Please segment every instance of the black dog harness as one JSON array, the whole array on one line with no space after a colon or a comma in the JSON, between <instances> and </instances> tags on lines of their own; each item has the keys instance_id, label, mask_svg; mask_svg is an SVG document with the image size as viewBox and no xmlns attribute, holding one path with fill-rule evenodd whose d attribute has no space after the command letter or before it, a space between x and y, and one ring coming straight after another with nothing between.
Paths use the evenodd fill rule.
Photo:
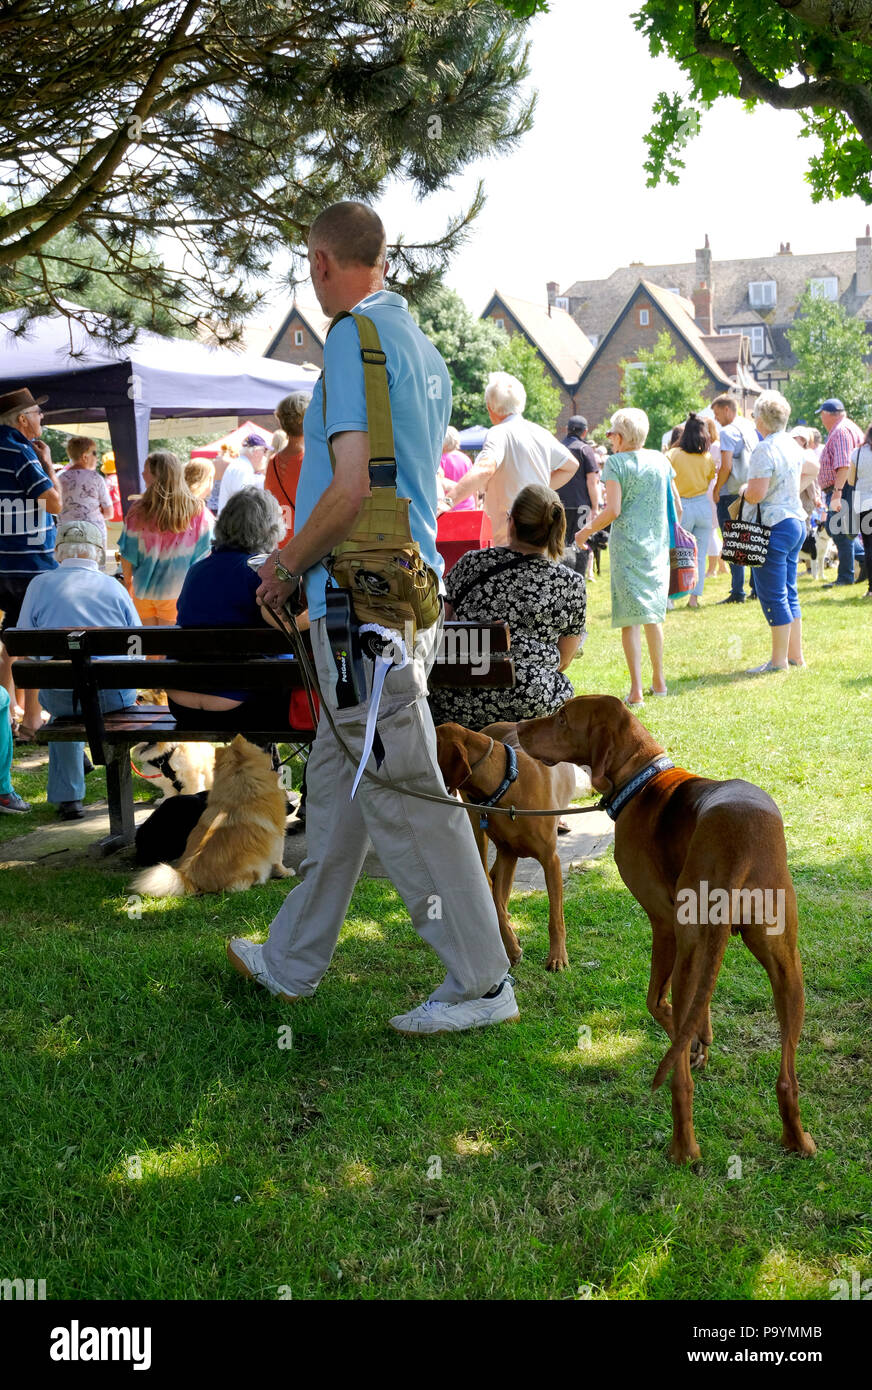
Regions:
<instances>
[{"instance_id":1,"label":"black dog harness","mask_svg":"<svg viewBox=\"0 0 872 1390\"><path fill-rule=\"evenodd\" d=\"M649 781L664 771L674 768L674 762L662 754L639 772L617 792L608 797L602 797L598 808L606 811L611 820L616 821L619 814Z\"/></svg>"},{"instance_id":2,"label":"black dog harness","mask_svg":"<svg viewBox=\"0 0 872 1390\"><path fill-rule=\"evenodd\" d=\"M518 765L515 750L507 744L503 744L506 755L506 766L504 778L494 793L486 799L480 800L471 793L467 793L467 797L470 802L483 808L483 812L480 818L479 824L482 831L487 830L489 822L486 809L497 804L516 780L518 776Z\"/></svg>"}]
</instances>

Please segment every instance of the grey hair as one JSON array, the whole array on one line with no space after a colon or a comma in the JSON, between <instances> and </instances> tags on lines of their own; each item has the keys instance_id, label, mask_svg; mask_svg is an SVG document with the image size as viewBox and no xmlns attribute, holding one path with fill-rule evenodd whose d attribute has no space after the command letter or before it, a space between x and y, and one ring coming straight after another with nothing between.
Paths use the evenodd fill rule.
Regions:
<instances>
[{"instance_id":1,"label":"grey hair","mask_svg":"<svg viewBox=\"0 0 872 1390\"><path fill-rule=\"evenodd\" d=\"M279 504L272 494L256 487L248 486L233 494L221 510L216 521L214 533L215 544L252 554L264 552L271 554L284 530Z\"/></svg>"},{"instance_id":2,"label":"grey hair","mask_svg":"<svg viewBox=\"0 0 872 1390\"><path fill-rule=\"evenodd\" d=\"M490 374L485 390L485 404L497 414L504 416L523 412L526 404L526 391L523 385L517 378L506 372L495 372Z\"/></svg>"},{"instance_id":3,"label":"grey hair","mask_svg":"<svg viewBox=\"0 0 872 1390\"><path fill-rule=\"evenodd\" d=\"M631 450L642 448L647 438L649 430L649 420L647 414L639 408L628 407L617 411L611 418L611 430L621 435L624 445Z\"/></svg>"},{"instance_id":4,"label":"grey hair","mask_svg":"<svg viewBox=\"0 0 872 1390\"><path fill-rule=\"evenodd\" d=\"M762 422L769 432L774 433L785 429L790 417L791 407L785 396L776 390L763 391L756 401L753 407L754 418Z\"/></svg>"},{"instance_id":5,"label":"grey hair","mask_svg":"<svg viewBox=\"0 0 872 1390\"><path fill-rule=\"evenodd\" d=\"M446 430L442 448L444 453L449 453L459 450L460 446L460 436L458 431L454 427L449 425Z\"/></svg>"},{"instance_id":6,"label":"grey hair","mask_svg":"<svg viewBox=\"0 0 872 1390\"><path fill-rule=\"evenodd\" d=\"M32 407L16 407L0 415L0 425L13 428L17 428L18 421L22 415L27 413Z\"/></svg>"},{"instance_id":7,"label":"grey hair","mask_svg":"<svg viewBox=\"0 0 872 1390\"><path fill-rule=\"evenodd\" d=\"M67 559L81 559L92 560L100 566L105 563L105 552L102 547L81 542L71 542L58 544L55 549L56 558L60 561Z\"/></svg>"}]
</instances>

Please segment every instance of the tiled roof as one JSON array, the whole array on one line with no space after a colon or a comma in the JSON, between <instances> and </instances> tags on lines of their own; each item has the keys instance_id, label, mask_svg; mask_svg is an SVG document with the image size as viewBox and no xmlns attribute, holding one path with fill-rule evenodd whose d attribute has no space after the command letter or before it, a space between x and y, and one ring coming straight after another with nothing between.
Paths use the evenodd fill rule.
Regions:
<instances>
[{"instance_id":1,"label":"tiled roof","mask_svg":"<svg viewBox=\"0 0 872 1390\"><path fill-rule=\"evenodd\" d=\"M671 320L684 339L706 366L714 378L719 380L726 386L731 385L731 379L724 371L708 344L707 338L693 319L693 304L663 288L646 280L641 280L640 283L665 315Z\"/></svg>"},{"instance_id":2,"label":"tiled roof","mask_svg":"<svg viewBox=\"0 0 872 1390\"><path fill-rule=\"evenodd\" d=\"M766 321L770 326L791 324L809 279L835 276L839 283L839 298L849 314L872 321L872 297L858 296L856 289L856 251L839 251L802 254L781 253L775 256L732 260L712 260L711 269L715 321L717 325L748 324ZM691 298L700 276L695 261L652 266L638 263L618 269L605 279L574 282L564 293L570 299L570 311L587 334L603 336L640 279L655 283L670 290L677 289L684 298ZM776 306L758 313L749 303L749 282L774 279L777 285Z\"/></svg>"},{"instance_id":3,"label":"tiled roof","mask_svg":"<svg viewBox=\"0 0 872 1390\"><path fill-rule=\"evenodd\" d=\"M322 312L320 307L304 304L295 299L291 307L281 321L272 338L264 350L264 355L269 355L270 350L275 347L286 331L295 315L304 322L318 342L323 347L331 319Z\"/></svg>"},{"instance_id":4,"label":"tiled roof","mask_svg":"<svg viewBox=\"0 0 872 1390\"><path fill-rule=\"evenodd\" d=\"M497 289L483 312L482 317L490 314L495 307L502 305L550 364L561 380L569 387L574 387L593 352L593 345L574 319L566 310L554 306L548 307L501 293Z\"/></svg>"}]
</instances>

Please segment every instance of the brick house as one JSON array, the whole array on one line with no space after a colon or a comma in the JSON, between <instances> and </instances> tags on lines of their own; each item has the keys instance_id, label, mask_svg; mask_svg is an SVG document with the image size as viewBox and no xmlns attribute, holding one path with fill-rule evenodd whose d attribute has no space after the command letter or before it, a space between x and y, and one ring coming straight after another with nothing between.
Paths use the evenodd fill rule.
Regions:
<instances>
[{"instance_id":1,"label":"brick house","mask_svg":"<svg viewBox=\"0 0 872 1390\"><path fill-rule=\"evenodd\" d=\"M496 289L480 317L488 318L509 334L521 332L536 350L552 383L560 394L561 408L555 431L561 437L566 431L566 423L571 415L581 412L577 394L579 378L593 351L592 343L564 307L554 302L553 293L558 287L552 283L549 287L549 303L545 306L506 295Z\"/></svg>"},{"instance_id":2,"label":"brick house","mask_svg":"<svg viewBox=\"0 0 872 1390\"><path fill-rule=\"evenodd\" d=\"M727 390L736 395L745 414L760 389L752 376L749 338L738 331L722 336L711 331L711 294L706 286L700 286L692 302L643 278L639 280L598 342L581 375L577 390L578 407L593 428L602 423L611 408L620 404L624 383L623 371L633 371L639 351L652 349L663 331L668 334L679 362L690 356L701 369L705 379L704 393L709 399Z\"/></svg>"},{"instance_id":3,"label":"brick house","mask_svg":"<svg viewBox=\"0 0 872 1390\"><path fill-rule=\"evenodd\" d=\"M619 268L603 280L575 281L556 302L564 305L597 348L639 281L651 282L689 301L703 285L712 293L712 331L726 337L744 333L749 339L753 374L761 388L784 389L795 361L786 336L806 288L842 304L850 316L861 318L872 336L872 235L867 225L864 236L857 238L854 251L793 254L790 243L783 243L775 256L720 261L713 258L708 236L692 261L652 266L639 262Z\"/></svg>"},{"instance_id":4,"label":"brick house","mask_svg":"<svg viewBox=\"0 0 872 1390\"><path fill-rule=\"evenodd\" d=\"M301 304L295 299L290 310L262 350L265 357L300 365L314 365L320 370L323 366L323 347L330 321L319 308Z\"/></svg>"}]
</instances>

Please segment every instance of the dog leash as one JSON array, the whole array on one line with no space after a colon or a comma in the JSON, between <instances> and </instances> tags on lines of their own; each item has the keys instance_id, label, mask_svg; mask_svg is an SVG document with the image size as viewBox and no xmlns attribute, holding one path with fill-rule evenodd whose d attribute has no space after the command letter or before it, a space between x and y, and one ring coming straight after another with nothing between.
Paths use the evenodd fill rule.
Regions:
<instances>
[{"instance_id":1,"label":"dog leash","mask_svg":"<svg viewBox=\"0 0 872 1390\"><path fill-rule=\"evenodd\" d=\"M313 694L318 696L322 710L341 749L350 762L356 766L359 760L348 746L340 733L328 704L322 693L316 673L310 661L294 616L285 610L266 605L288 640L294 655L300 664L310 710L316 727L317 723ZM481 806L446 796L441 796L402 786L365 769L362 775L372 784L418 799L456 809L461 808L471 815L481 815ZM514 807L488 806L488 814L508 815L513 822L517 818L549 817L582 814L604 809L604 798L594 805L541 810L527 810Z\"/></svg>"}]
</instances>

